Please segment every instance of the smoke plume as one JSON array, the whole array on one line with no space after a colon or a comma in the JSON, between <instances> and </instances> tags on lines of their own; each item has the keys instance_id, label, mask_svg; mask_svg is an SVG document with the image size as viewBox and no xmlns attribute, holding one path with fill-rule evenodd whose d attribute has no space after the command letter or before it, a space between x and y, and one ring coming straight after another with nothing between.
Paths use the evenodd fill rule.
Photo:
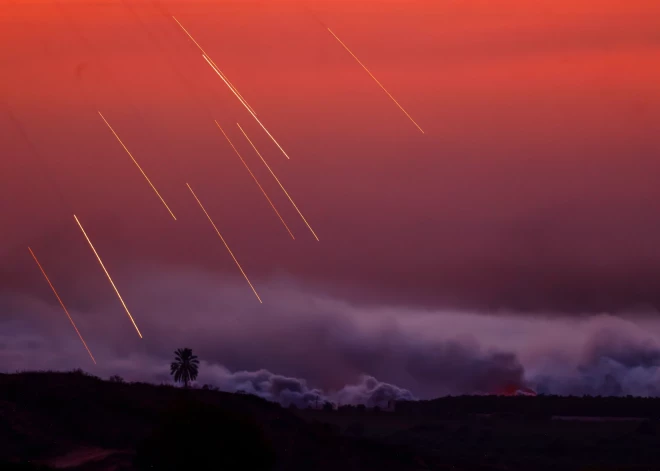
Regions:
<instances>
[{"instance_id":1,"label":"smoke plume","mask_svg":"<svg viewBox=\"0 0 660 471\"><path fill-rule=\"evenodd\" d=\"M130 322L112 297L72 306L71 312L99 364L94 367L57 303L27 295L0 294L0 369L4 371L31 370L68 370L79 367L103 378L117 373L128 380L170 384L169 365L175 348L190 347L203 360L197 385L207 384L228 391L243 391L288 405L304 406L323 401L344 404L387 405L389 400L421 398L426 399L449 394L487 394L525 387L552 394L658 395L660 388L660 348L655 340L660 332L660 323L650 316L617 317L603 314L575 318L539 315L527 316L483 312L427 311L386 307L362 307L351 304L289 279L259 280L264 305L253 302L241 281L198 271L136 270L115 275L145 337L141 341L131 329Z\"/></svg>"}]
</instances>

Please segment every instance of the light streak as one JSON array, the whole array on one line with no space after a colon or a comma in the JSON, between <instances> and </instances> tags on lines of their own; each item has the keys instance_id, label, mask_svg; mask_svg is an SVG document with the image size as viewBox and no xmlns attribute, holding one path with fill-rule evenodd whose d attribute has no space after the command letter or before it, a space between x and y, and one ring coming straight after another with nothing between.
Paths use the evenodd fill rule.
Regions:
<instances>
[{"instance_id":1,"label":"light streak","mask_svg":"<svg viewBox=\"0 0 660 471\"><path fill-rule=\"evenodd\" d=\"M215 230L217 234L227 249L229 253L239 269L245 279L254 293L260 303L262 303L262 301L254 287L238 261L231 250L212 219L200 200L195 193L189 183L185 183L204 213Z\"/></svg>"},{"instance_id":2,"label":"light streak","mask_svg":"<svg viewBox=\"0 0 660 471\"><path fill-rule=\"evenodd\" d=\"M422 129L414 120L409 114L385 88L378 80L346 45L330 28L326 28L335 38L346 50L370 76L381 88L398 107L408 118L419 130L423 134L425 133Z\"/></svg>"},{"instance_id":3,"label":"light streak","mask_svg":"<svg viewBox=\"0 0 660 471\"><path fill-rule=\"evenodd\" d=\"M119 291L102 261L99 255L76 215L74 215L74 219L75 219L83 234L101 266L114 290L117 296L125 310L128 316L135 328L140 338L143 338L141 333L137 325L124 301L119 292Z\"/></svg>"},{"instance_id":4,"label":"light streak","mask_svg":"<svg viewBox=\"0 0 660 471\"><path fill-rule=\"evenodd\" d=\"M203 54L207 56L212 66L226 81L229 86L237 95L240 101L251 111L256 115L253 108L251 107L236 88L229 80L225 74L221 72L219 68L215 63L196 40L192 36L180 22L173 16L172 17L186 34L190 38Z\"/></svg>"},{"instance_id":5,"label":"light streak","mask_svg":"<svg viewBox=\"0 0 660 471\"><path fill-rule=\"evenodd\" d=\"M227 78L217 66L209 57L204 54L202 54L209 64L218 75L223 79L230 89L246 108L252 113L256 116L256 114L250 106L242 97L238 91L234 88Z\"/></svg>"},{"instance_id":6,"label":"light streak","mask_svg":"<svg viewBox=\"0 0 660 471\"><path fill-rule=\"evenodd\" d=\"M63 302L54 286L50 280L44 269L31 248L27 247L29 251L47 282L54 294L65 313L89 355L95 365L96 361L77 327L64 303Z\"/></svg>"},{"instance_id":7,"label":"light streak","mask_svg":"<svg viewBox=\"0 0 660 471\"><path fill-rule=\"evenodd\" d=\"M257 122L268 135L271 139L277 146L287 159L291 159L288 155L280 145L265 127L253 112L252 112L246 104L246 108ZM226 84L229 86L228 82L222 75L213 65L206 55L202 54L204 58L207 62ZM241 99L236 92L232 90L239 100Z\"/></svg>"},{"instance_id":8,"label":"light streak","mask_svg":"<svg viewBox=\"0 0 660 471\"><path fill-rule=\"evenodd\" d=\"M273 171L267 163L256 147L247 135L238 122L237 125L245 137L251 145L266 167L277 182L291 203L298 213L313 235L318 242L320 240L300 211L295 203Z\"/></svg>"},{"instance_id":9,"label":"light streak","mask_svg":"<svg viewBox=\"0 0 660 471\"><path fill-rule=\"evenodd\" d=\"M168 211L175 221L177 220L174 214L165 201L149 178L133 156L109 123L105 118L99 110L98 112L105 123L129 156L140 171L149 184L165 207Z\"/></svg>"},{"instance_id":10,"label":"light streak","mask_svg":"<svg viewBox=\"0 0 660 471\"><path fill-rule=\"evenodd\" d=\"M261 191L284 226L293 239L296 240L293 234L287 225L272 201L251 170L243 158L227 135L221 127L217 121L214 121L228 142L235 152L250 174Z\"/></svg>"}]
</instances>

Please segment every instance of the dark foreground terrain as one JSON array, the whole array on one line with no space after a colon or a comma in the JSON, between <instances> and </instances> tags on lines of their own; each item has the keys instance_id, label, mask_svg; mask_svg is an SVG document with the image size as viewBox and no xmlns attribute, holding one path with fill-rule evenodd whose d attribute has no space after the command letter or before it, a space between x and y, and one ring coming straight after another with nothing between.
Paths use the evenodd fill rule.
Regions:
<instances>
[{"instance_id":1,"label":"dark foreground terrain","mask_svg":"<svg viewBox=\"0 0 660 471\"><path fill-rule=\"evenodd\" d=\"M108 470L200 470L211 469L334 470L660 470L660 400L631 398L499 397L493 396L444 398L433 401L399 404L395 413L343 407L338 410L289 410L252 396L197 389L185 390L164 386L104 381L81 373L24 373L0 376L0 470L68 469L81 471Z\"/></svg>"}]
</instances>

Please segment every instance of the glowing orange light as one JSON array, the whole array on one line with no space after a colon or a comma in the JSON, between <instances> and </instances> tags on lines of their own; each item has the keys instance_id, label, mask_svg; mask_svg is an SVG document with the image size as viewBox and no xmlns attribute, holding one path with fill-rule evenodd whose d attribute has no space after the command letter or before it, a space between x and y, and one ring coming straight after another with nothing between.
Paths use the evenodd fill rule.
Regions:
<instances>
[{"instance_id":1,"label":"glowing orange light","mask_svg":"<svg viewBox=\"0 0 660 471\"><path fill-rule=\"evenodd\" d=\"M239 269L245 279L254 293L260 303L262 303L262 301L253 285L244 271L217 227L202 203L193 190L191 186L187 183L188 188L204 213L213 227Z\"/></svg>"},{"instance_id":2,"label":"glowing orange light","mask_svg":"<svg viewBox=\"0 0 660 471\"><path fill-rule=\"evenodd\" d=\"M205 56L209 57L209 60L213 68L217 71L219 75L224 78L229 86L235 93L241 102L252 112L256 115L252 107L249 105L236 88L229 80L224 73L222 73L215 63L208 55L201 46L174 16L172 17L187 35Z\"/></svg>"},{"instance_id":3,"label":"glowing orange light","mask_svg":"<svg viewBox=\"0 0 660 471\"><path fill-rule=\"evenodd\" d=\"M251 145L266 167L277 182L291 203L298 213L313 235L318 242L319 239L297 206L280 181L265 160L256 147L247 135L241 126L237 122L237 125L245 137Z\"/></svg>"},{"instance_id":4,"label":"glowing orange light","mask_svg":"<svg viewBox=\"0 0 660 471\"><path fill-rule=\"evenodd\" d=\"M261 191L284 226L293 239L296 240L293 234L287 225L272 201L267 194L241 155L235 147L227 135L221 127L217 121L214 121L226 139L248 171Z\"/></svg>"},{"instance_id":5,"label":"glowing orange light","mask_svg":"<svg viewBox=\"0 0 660 471\"><path fill-rule=\"evenodd\" d=\"M244 104L248 111L276 145L285 156L288 159L290 159L288 155L280 145L271 134L265 127L252 111ZM214 66L207 56L203 54L204 58L211 67L220 77L229 87L229 84L219 71ZM239 100L241 99L236 92L232 90Z\"/></svg>"},{"instance_id":6,"label":"glowing orange light","mask_svg":"<svg viewBox=\"0 0 660 471\"><path fill-rule=\"evenodd\" d=\"M95 365L96 363L95 359L82 336L76 325L59 295L36 256L30 247L27 247L29 251L54 294L65 313L89 355Z\"/></svg>"},{"instance_id":7,"label":"glowing orange light","mask_svg":"<svg viewBox=\"0 0 660 471\"><path fill-rule=\"evenodd\" d=\"M117 296L125 310L128 316L135 328L141 339L142 335L137 325L124 301L110 275L97 252L79 220L75 214L73 219L75 219L83 234L101 266L114 290Z\"/></svg>"},{"instance_id":8,"label":"glowing orange light","mask_svg":"<svg viewBox=\"0 0 660 471\"><path fill-rule=\"evenodd\" d=\"M418 129L424 134L424 132L421 128L408 113L396 100L385 88L367 68L357 57L338 37L330 28L326 28L335 38L358 63L370 76L381 88L398 107Z\"/></svg>"},{"instance_id":9,"label":"glowing orange light","mask_svg":"<svg viewBox=\"0 0 660 471\"><path fill-rule=\"evenodd\" d=\"M160 200L171 215L176 222L176 217L156 188L144 171L130 152L117 134L105 118L100 111L98 113L121 145L145 178Z\"/></svg>"}]
</instances>

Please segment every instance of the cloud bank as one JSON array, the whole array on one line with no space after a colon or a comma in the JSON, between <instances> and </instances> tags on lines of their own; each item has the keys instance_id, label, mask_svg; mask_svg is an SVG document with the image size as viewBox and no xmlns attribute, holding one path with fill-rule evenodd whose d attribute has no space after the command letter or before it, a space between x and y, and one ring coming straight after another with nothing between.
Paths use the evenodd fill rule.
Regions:
<instances>
[{"instance_id":1,"label":"cloud bank","mask_svg":"<svg viewBox=\"0 0 660 471\"><path fill-rule=\"evenodd\" d=\"M386 405L389 400L431 398L443 395L500 393L525 386L544 393L563 394L660 395L660 344L655 340L660 332L660 323L653 316L619 317L603 314L572 318L484 313L355 306L288 279L260 280L264 305L259 305L248 294L243 283L199 271L182 272L157 269L120 274L125 297L145 337L140 340L120 307L110 298L95 306L70 310L99 364L94 367L58 305L28 295L0 294L0 371L44 369L66 370L80 367L103 378L117 373L128 380L171 383L168 367L175 348L190 347L203 359L197 384L208 384L227 391L245 391L285 405L305 406L325 399L340 404Z\"/></svg>"}]
</instances>

